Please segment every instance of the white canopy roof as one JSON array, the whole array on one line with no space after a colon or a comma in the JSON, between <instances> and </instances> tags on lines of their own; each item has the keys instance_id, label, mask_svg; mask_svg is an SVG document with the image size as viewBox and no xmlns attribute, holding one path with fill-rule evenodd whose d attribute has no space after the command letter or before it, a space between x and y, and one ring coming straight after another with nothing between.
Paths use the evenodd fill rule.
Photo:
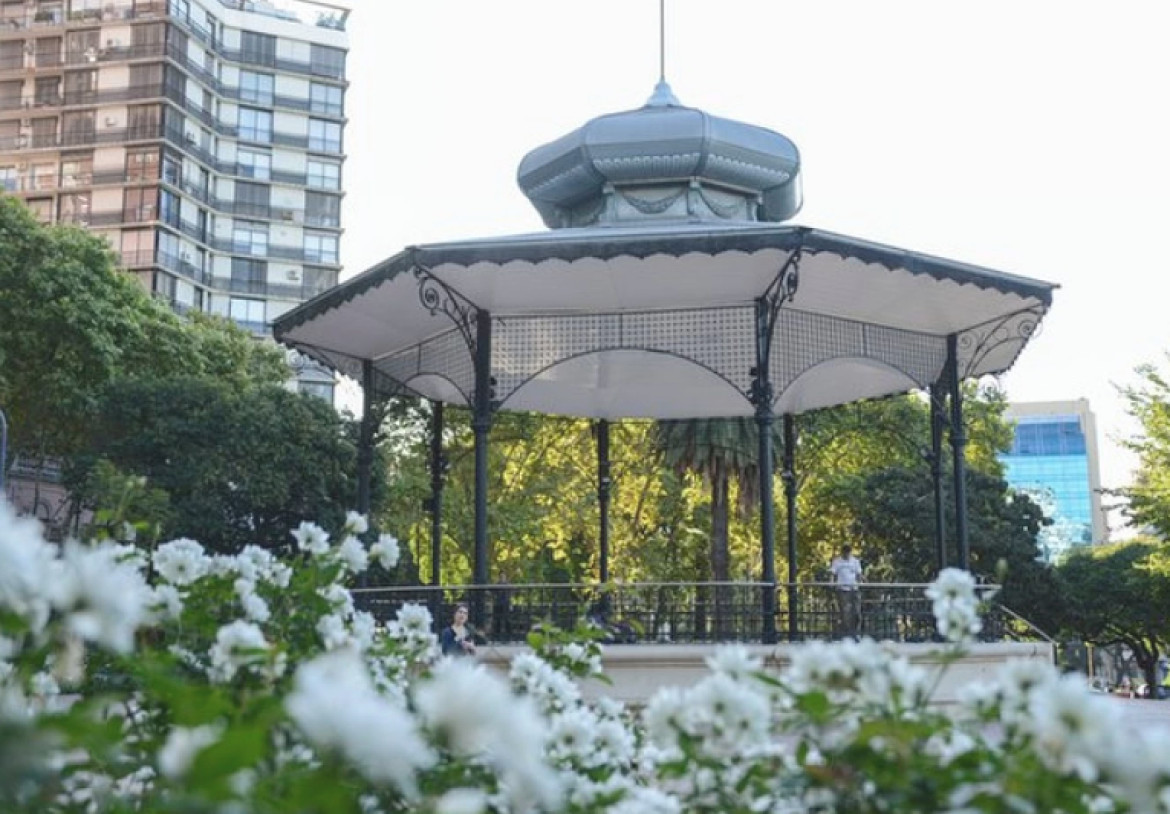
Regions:
<instances>
[{"instance_id":1,"label":"white canopy roof","mask_svg":"<svg viewBox=\"0 0 1170 814\"><path fill-rule=\"evenodd\" d=\"M803 227L772 224L674 225L595 227L411 247L277 319L274 332L279 341L358 379L364 362L372 362L379 393L407 392L447 402L470 404L474 387L474 318L478 310L490 312L493 398L501 408L609 419L629 417L679 418L751 415L749 394L756 357L755 304L791 260L799 262L799 288L777 313L770 362L776 412L791 413L925 387L939 378L945 365L947 336L955 335L961 376L996 374L1010 368L1048 308L1055 285Z\"/></svg>"}]
</instances>

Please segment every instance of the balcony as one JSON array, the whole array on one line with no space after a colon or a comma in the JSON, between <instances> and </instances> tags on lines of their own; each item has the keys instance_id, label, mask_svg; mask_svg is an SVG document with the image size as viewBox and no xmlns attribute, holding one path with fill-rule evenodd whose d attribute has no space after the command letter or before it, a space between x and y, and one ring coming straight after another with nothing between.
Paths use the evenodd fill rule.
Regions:
<instances>
[{"instance_id":1,"label":"balcony","mask_svg":"<svg viewBox=\"0 0 1170 814\"><path fill-rule=\"evenodd\" d=\"M101 9L92 9L74 12L67 16L62 12L44 11L0 18L0 38L8 33L32 31L56 27L90 26L97 22L107 22L152 19L160 19L166 16L166 6L164 1L153 4L142 2L135 5L106 2Z\"/></svg>"}]
</instances>

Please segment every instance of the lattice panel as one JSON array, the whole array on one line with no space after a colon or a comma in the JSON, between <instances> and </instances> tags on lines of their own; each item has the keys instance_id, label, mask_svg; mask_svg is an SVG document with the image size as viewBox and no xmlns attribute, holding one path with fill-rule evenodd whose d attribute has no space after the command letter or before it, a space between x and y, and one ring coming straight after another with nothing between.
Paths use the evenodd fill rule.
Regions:
<instances>
[{"instance_id":1,"label":"lattice panel","mask_svg":"<svg viewBox=\"0 0 1170 814\"><path fill-rule=\"evenodd\" d=\"M590 353L613 350L643 350L666 353L692 361L721 375L746 394L750 385L750 371L755 362L754 335L754 309L750 307L721 307L657 312L511 317L495 320L493 326L493 374L496 379L496 398L502 402L534 376L553 365Z\"/></svg>"},{"instance_id":2,"label":"lattice panel","mask_svg":"<svg viewBox=\"0 0 1170 814\"><path fill-rule=\"evenodd\" d=\"M925 387L938 378L946 361L946 338L855 322L825 315L811 314L783 307L779 313L774 335L770 369L774 393L777 398L801 375L820 364L834 359L859 358L880 361L904 373L921 387Z\"/></svg>"},{"instance_id":3,"label":"lattice panel","mask_svg":"<svg viewBox=\"0 0 1170 814\"><path fill-rule=\"evenodd\" d=\"M410 349L378 361L376 365L379 372L396 381L408 384L419 375L437 375L449 379L464 395L470 403L474 387L474 367L471 353L461 334L454 328L447 332L431 338Z\"/></svg>"}]
</instances>

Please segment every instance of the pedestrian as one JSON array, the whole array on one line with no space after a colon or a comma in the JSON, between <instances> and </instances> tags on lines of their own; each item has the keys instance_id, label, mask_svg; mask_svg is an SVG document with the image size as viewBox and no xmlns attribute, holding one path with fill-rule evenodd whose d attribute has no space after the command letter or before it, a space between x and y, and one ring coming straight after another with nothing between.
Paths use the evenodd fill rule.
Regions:
<instances>
[{"instance_id":1,"label":"pedestrian","mask_svg":"<svg viewBox=\"0 0 1170 814\"><path fill-rule=\"evenodd\" d=\"M860 628L860 584L863 580L863 571L861 561L853 555L853 547L849 544L843 544L839 555L832 560L830 568L834 579L841 623L841 637L857 636Z\"/></svg>"},{"instance_id":2,"label":"pedestrian","mask_svg":"<svg viewBox=\"0 0 1170 814\"><path fill-rule=\"evenodd\" d=\"M452 624L443 629L440 634L440 644L443 655L460 656L472 656L476 655L475 630L468 622L469 610L468 605L460 603L455 606Z\"/></svg>"}]
</instances>

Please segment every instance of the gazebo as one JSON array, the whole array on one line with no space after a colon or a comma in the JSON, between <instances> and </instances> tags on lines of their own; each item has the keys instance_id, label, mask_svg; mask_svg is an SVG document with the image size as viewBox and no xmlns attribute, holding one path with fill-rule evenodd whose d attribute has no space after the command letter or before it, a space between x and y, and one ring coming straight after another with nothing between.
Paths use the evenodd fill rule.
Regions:
<instances>
[{"instance_id":1,"label":"gazebo","mask_svg":"<svg viewBox=\"0 0 1170 814\"><path fill-rule=\"evenodd\" d=\"M601 117L524 157L518 182L549 228L547 232L412 246L280 317L274 325L278 341L362 382L366 400L406 394L435 401L440 427L444 402L472 410L476 466L474 583L489 586L487 456L492 417L500 410L523 410L596 419L603 472L608 422L628 418L672 419L753 416L760 429L762 639L775 641L776 600L773 423L779 416L784 430L782 473L787 503L788 582L796 581L795 417L808 410L917 390L931 394L938 559L943 561L942 446L945 429L953 450L954 531L960 568L968 566L962 380L1007 371L1033 335L1051 303L1052 284L789 223L801 205L800 156L795 144L776 132L684 107L662 81L644 107ZM372 430L367 421L359 463L367 503ZM601 581L607 581L606 481L602 478Z\"/></svg>"}]
</instances>

